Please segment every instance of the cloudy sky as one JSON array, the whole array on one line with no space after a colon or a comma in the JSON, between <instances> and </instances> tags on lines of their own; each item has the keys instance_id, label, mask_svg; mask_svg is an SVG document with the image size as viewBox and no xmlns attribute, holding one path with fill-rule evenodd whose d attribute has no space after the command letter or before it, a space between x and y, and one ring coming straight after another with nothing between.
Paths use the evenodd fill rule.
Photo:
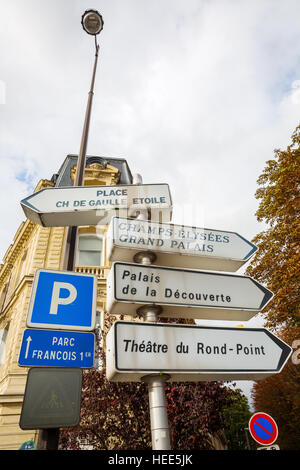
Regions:
<instances>
[{"instance_id":1,"label":"cloudy sky","mask_svg":"<svg viewBox=\"0 0 300 470\"><path fill-rule=\"evenodd\" d=\"M264 227L256 221L255 214L258 203L254 196L257 186L256 181L276 148L286 148L300 118L300 2L296 0L96 0L91 4L91 0L0 0L0 201L0 258L2 258L24 216L19 201L30 194L40 179L50 179L58 170L66 154L78 154L94 56L94 41L81 28L81 15L88 8L98 9L104 17L104 28L99 37L100 51L88 148L88 155L126 158L133 173L141 173L144 183L169 183L174 205L173 222L235 231L250 239Z\"/></svg>"}]
</instances>

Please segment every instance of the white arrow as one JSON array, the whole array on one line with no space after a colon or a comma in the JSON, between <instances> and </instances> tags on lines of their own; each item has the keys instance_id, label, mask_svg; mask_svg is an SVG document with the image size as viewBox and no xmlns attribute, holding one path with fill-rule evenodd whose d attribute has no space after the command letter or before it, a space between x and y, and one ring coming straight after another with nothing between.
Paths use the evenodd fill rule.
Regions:
<instances>
[{"instance_id":1,"label":"white arrow","mask_svg":"<svg viewBox=\"0 0 300 470\"><path fill-rule=\"evenodd\" d=\"M28 356L29 348L30 347L30 343L32 340L32 339L29 335L28 338L26 339L27 345L26 345L25 360Z\"/></svg>"}]
</instances>

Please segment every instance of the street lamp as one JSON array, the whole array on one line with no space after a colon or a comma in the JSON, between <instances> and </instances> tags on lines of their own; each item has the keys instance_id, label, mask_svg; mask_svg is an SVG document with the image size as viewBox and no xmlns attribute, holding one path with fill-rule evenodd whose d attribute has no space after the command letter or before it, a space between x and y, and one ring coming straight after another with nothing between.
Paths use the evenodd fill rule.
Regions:
<instances>
[{"instance_id":1,"label":"street lamp","mask_svg":"<svg viewBox=\"0 0 300 470\"><path fill-rule=\"evenodd\" d=\"M74 186L82 186L84 181L84 173L86 162L86 153L92 102L94 91L94 86L99 47L96 36L100 33L103 28L103 20L101 15L95 10L87 10L82 16L81 22L84 30L89 34L95 36L95 48L96 48L94 64L90 89L88 96L88 100L82 134L80 150L78 157L76 172L74 182ZM68 227L66 246L64 258L64 267L69 271L73 271L75 266L76 243L77 233L77 227L72 227ZM52 428L48 429L43 429L39 437L38 447L47 450L57 450L59 438L59 428Z\"/></svg>"},{"instance_id":2,"label":"street lamp","mask_svg":"<svg viewBox=\"0 0 300 470\"><path fill-rule=\"evenodd\" d=\"M94 35L95 35L99 34L103 28L103 21L102 17L99 13L98 11L90 9L91 10L86 10L84 14L83 13L81 21L83 29L89 34Z\"/></svg>"},{"instance_id":3,"label":"street lamp","mask_svg":"<svg viewBox=\"0 0 300 470\"><path fill-rule=\"evenodd\" d=\"M98 11L89 9L91 10L86 10L81 19L81 23L84 30L89 34L94 36L95 40L95 57L91 83L89 92L84 124L82 134L80 149L78 157L77 166L74 181L74 186L82 186L84 182L84 174L86 163L86 154L88 138L90 120L93 96L94 94L94 85L97 65L99 46L97 43L97 36L103 28L104 23L102 17ZM77 232L77 227L68 227L67 242L65 257L65 263L67 271L73 271L75 266L75 251Z\"/></svg>"}]
</instances>

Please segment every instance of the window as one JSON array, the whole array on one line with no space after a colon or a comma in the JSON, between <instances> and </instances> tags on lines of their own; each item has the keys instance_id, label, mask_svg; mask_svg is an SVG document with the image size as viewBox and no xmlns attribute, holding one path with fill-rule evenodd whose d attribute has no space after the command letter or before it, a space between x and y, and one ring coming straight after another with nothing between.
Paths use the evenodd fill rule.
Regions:
<instances>
[{"instance_id":1,"label":"window","mask_svg":"<svg viewBox=\"0 0 300 470\"><path fill-rule=\"evenodd\" d=\"M27 250L26 250L23 255L20 263L20 268L19 281L22 280L23 277L25 272L25 266L27 254Z\"/></svg>"},{"instance_id":2,"label":"window","mask_svg":"<svg viewBox=\"0 0 300 470\"><path fill-rule=\"evenodd\" d=\"M77 265L82 266L101 266L102 264L103 241L101 237L82 235L79 238L78 242L77 261Z\"/></svg>"},{"instance_id":3,"label":"window","mask_svg":"<svg viewBox=\"0 0 300 470\"><path fill-rule=\"evenodd\" d=\"M8 326L4 329L0 330L0 365L3 364L3 363L5 352L7 338L9 326Z\"/></svg>"}]
</instances>

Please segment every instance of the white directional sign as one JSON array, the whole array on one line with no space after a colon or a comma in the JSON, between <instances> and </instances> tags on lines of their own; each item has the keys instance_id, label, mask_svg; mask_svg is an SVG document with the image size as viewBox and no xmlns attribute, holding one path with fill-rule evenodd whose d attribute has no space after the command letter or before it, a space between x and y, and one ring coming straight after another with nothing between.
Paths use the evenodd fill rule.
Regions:
<instances>
[{"instance_id":1,"label":"white directional sign","mask_svg":"<svg viewBox=\"0 0 300 470\"><path fill-rule=\"evenodd\" d=\"M280 372L290 356L292 348L264 328L236 328L208 327L154 323L145 323L118 321L113 324L107 336L107 376L110 381L140 381L143 376L153 373L169 373L172 381L247 380L259 380Z\"/></svg>"},{"instance_id":2,"label":"white directional sign","mask_svg":"<svg viewBox=\"0 0 300 470\"><path fill-rule=\"evenodd\" d=\"M107 311L112 314L135 314L140 305L154 304L162 306L161 317L182 318L190 318L222 320L235 320L244 321L248 320L266 306L273 296L272 292L261 285L250 277L232 274L171 268L114 262L107 280Z\"/></svg>"},{"instance_id":3,"label":"white directional sign","mask_svg":"<svg viewBox=\"0 0 300 470\"><path fill-rule=\"evenodd\" d=\"M237 233L163 223L118 217L112 217L107 234L107 252L109 261L123 261L132 262L134 254L140 251L151 250L156 253L156 264L177 267L184 267L200 269L213 269L219 271L236 271L256 252L257 247Z\"/></svg>"},{"instance_id":4,"label":"white directional sign","mask_svg":"<svg viewBox=\"0 0 300 470\"><path fill-rule=\"evenodd\" d=\"M259 447L255 450L280 450L280 447L276 444L274 444L270 446Z\"/></svg>"},{"instance_id":5,"label":"white directional sign","mask_svg":"<svg viewBox=\"0 0 300 470\"><path fill-rule=\"evenodd\" d=\"M134 216L138 215L139 211L147 209L151 211L151 218L154 220L163 220L167 221L171 220L172 203L168 184L151 184L147 185L98 186L67 187L46 188L34 193L20 202L27 218L43 226L69 226L88 225L107 224L113 215L118 215L119 210L123 215L130 216Z\"/></svg>"}]
</instances>

